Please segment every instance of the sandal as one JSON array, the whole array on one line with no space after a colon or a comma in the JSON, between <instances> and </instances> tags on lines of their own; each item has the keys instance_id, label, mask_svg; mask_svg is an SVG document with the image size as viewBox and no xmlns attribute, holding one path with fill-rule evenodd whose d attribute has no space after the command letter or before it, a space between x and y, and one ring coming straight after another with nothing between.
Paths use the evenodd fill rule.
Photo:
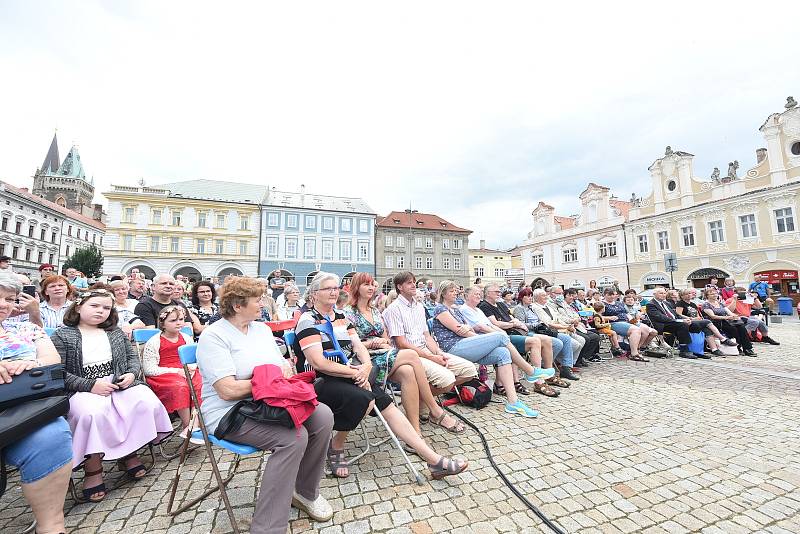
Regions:
<instances>
[{"instance_id":1,"label":"sandal","mask_svg":"<svg viewBox=\"0 0 800 534\"><path fill-rule=\"evenodd\" d=\"M344 449L334 449L329 445L327 453L327 459L332 475L338 478L347 478L349 475L349 466L345 459ZM338 474L342 471L346 471L346 474Z\"/></svg>"},{"instance_id":2,"label":"sandal","mask_svg":"<svg viewBox=\"0 0 800 534\"><path fill-rule=\"evenodd\" d=\"M523 395L530 395L530 390L529 390L519 382L514 382L515 390L518 394Z\"/></svg>"},{"instance_id":3,"label":"sandal","mask_svg":"<svg viewBox=\"0 0 800 534\"><path fill-rule=\"evenodd\" d=\"M444 420L447 415L444 411L439 417L430 417L429 422L434 425L442 428L451 433L456 434L461 434L465 432L466 428L461 422L456 420L454 425L447 426L444 424Z\"/></svg>"},{"instance_id":4,"label":"sandal","mask_svg":"<svg viewBox=\"0 0 800 534\"><path fill-rule=\"evenodd\" d=\"M506 396L506 392L504 386L501 385L495 382L493 386L493 394L497 395Z\"/></svg>"},{"instance_id":5,"label":"sandal","mask_svg":"<svg viewBox=\"0 0 800 534\"><path fill-rule=\"evenodd\" d=\"M86 501L94 503L98 503L104 499L106 495L106 487L103 481L99 484L89 488L84 488L82 491L83 496ZM84 467L84 477L94 476L103 473L102 467L95 471L86 471ZM99 497L92 498L92 495L101 494Z\"/></svg>"},{"instance_id":6,"label":"sandal","mask_svg":"<svg viewBox=\"0 0 800 534\"><path fill-rule=\"evenodd\" d=\"M436 464L428 464L428 467L431 473L432 479L439 480L445 477L458 474L464 471L468 466L468 462L463 460L455 460L442 456Z\"/></svg>"},{"instance_id":7,"label":"sandal","mask_svg":"<svg viewBox=\"0 0 800 534\"><path fill-rule=\"evenodd\" d=\"M134 458L138 459L134 453L118 460L118 468L120 471L124 471L129 478L136 480L143 478L147 474L147 469L141 462L137 465L132 467L127 467L127 461Z\"/></svg>"},{"instance_id":8,"label":"sandal","mask_svg":"<svg viewBox=\"0 0 800 534\"><path fill-rule=\"evenodd\" d=\"M634 355L630 354L627 359L630 361L644 362L648 362L651 361L643 357L639 354Z\"/></svg>"},{"instance_id":9,"label":"sandal","mask_svg":"<svg viewBox=\"0 0 800 534\"><path fill-rule=\"evenodd\" d=\"M560 392L554 389L545 383L535 383L534 386L534 392L541 394L548 397L558 397L560 394Z\"/></svg>"},{"instance_id":10,"label":"sandal","mask_svg":"<svg viewBox=\"0 0 800 534\"><path fill-rule=\"evenodd\" d=\"M566 388L570 387L570 383L565 380L559 377L553 377L547 380L546 379L546 383L559 387Z\"/></svg>"}]
</instances>

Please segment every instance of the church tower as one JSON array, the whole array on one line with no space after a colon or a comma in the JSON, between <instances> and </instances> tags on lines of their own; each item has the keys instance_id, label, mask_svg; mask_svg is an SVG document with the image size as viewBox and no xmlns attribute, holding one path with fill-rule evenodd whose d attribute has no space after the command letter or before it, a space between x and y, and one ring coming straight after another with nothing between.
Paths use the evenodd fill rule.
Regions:
<instances>
[{"instance_id":1,"label":"church tower","mask_svg":"<svg viewBox=\"0 0 800 534\"><path fill-rule=\"evenodd\" d=\"M87 180L77 147L73 145L64 160L60 161L56 134L55 133L42 166L34 173L32 193L88 217L101 220L103 214L101 205L93 203L94 193L93 180Z\"/></svg>"}]
</instances>

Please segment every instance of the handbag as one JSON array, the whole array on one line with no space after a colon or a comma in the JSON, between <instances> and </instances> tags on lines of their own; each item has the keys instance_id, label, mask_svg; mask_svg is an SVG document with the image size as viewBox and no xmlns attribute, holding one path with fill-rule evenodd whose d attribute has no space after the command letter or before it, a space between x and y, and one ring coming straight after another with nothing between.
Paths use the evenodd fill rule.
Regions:
<instances>
[{"instance_id":1,"label":"handbag","mask_svg":"<svg viewBox=\"0 0 800 534\"><path fill-rule=\"evenodd\" d=\"M558 332L557 332L546 324L539 322L534 327L534 333L542 335L546 335L552 337L558 337Z\"/></svg>"},{"instance_id":2,"label":"handbag","mask_svg":"<svg viewBox=\"0 0 800 534\"><path fill-rule=\"evenodd\" d=\"M294 423L289 413L285 408L272 406L262 401L246 400L241 400L236 403L223 417L218 424L214 432L214 436L218 439L222 439L239 429L247 418L259 423L282 426L289 428L295 428Z\"/></svg>"},{"instance_id":3,"label":"handbag","mask_svg":"<svg viewBox=\"0 0 800 534\"><path fill-rule=\"evenodd\" d=\"M696 333L690 332L691 341L688 346L688 350L694 354L703 355L705 351L705 334L701 332Z\"/></svg>"},{"instance_id":4,"label":"handbag","mask_svg":"<svg viewBox=\"0 0 800 534\"><path fill-rule=\"evenodd\" d=\"M0 410L22 404L28 401L51 396L63 392L64 386L64 364L54 364L45 366L32 368L23 372L19 376L14 376L11 382L0 387Z\"/></svg>"}]
</instances>

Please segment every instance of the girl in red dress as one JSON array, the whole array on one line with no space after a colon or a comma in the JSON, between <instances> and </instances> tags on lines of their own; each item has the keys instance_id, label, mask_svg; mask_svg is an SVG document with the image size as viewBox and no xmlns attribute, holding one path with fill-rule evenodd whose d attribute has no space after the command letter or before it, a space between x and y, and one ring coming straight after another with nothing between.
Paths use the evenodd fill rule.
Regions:
<instances>
[{"instance_id":1,"label":"girl in red dress","mask_svg":"<svg viewBox=\"0 0 800 534\"><path fill-rule=\"evenodd\" d=\"M158 318L158 327L161 331L160 335L151 337L144 346L142 366L147 383L155 393L169 413L177 412L182 424L181 437L185 437L190 425L190 392L178 354L178 347L194 342L191 337L181 332L181 328L185 325L185 310L179 306L170 305L163 308ZM192 365L190 369L192 385L199 400L201 395L202 381L201 375L196 370L196 366Z\"/></svg>"}]
</instances>

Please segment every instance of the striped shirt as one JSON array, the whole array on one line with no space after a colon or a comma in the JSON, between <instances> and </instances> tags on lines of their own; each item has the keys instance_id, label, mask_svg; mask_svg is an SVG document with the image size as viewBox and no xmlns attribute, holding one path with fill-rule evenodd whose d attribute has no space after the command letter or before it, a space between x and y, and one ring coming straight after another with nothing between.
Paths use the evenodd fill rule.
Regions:
<instances>
[{"instance_id":1,"label":"striped shirt","mask_svg":"<svg viewBox=\"0 0 800 534\"><path fill-rule=\"evenodd\" d=\"M43 300L40 304L40 311L43 327L48 328L57 328L63 325L63 318L66 312L72 304L72 301L67 300L62 307L57 310L52 307L49 302Z\"/></svg>"},{"instance_id":2,"label":"striped shirt","mask_svg":"<svg viewBox=\"0 0 800 534\"><path fill-rule=\"evenodd\" d=\"M408 301L404 296L400 295L385 309L382 315L388 334L391 338L404 336L411 345L417 347L426 347L426 342L425 333L428 331L425 310L423 305L415 300Z\"/></svg>"}]
</instances>

